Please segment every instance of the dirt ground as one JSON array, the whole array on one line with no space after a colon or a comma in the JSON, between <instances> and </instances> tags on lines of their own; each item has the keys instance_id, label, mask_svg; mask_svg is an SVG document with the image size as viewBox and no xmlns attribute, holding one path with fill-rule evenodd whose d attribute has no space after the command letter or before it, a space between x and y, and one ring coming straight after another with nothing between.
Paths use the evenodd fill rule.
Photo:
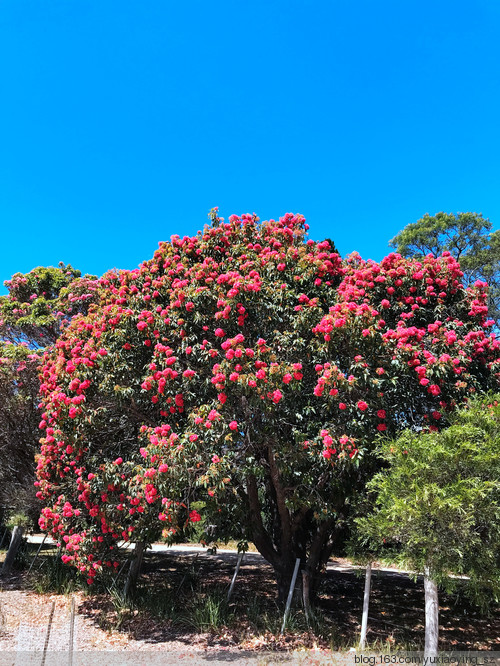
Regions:
<instances>
[{"instance_id":1,"label":"dirt ground","mask_svg":"<svg viewBox=\"0 0 500 666\"><path fill-rule=\"evenodd\" d=\"M121 654L121 663L125 663L124 654L162 653L162 665L167 653L175 664L183 660L199 663L203 661L268 664L291 660L303 664L325 663L332 650L347 651L358 643L364 577L344 560L332 560L322 581L316 611L317 622L309 630L301 610L292 614L287 632L280 636L282 612L275 604L276 591L271 568L258 554L249 553L245 555L225 617L207 621L206 608L192 606L196 599L225 594L233 575L237 556L235 552L213 554L172 551L151 552L146 555L136 597L130 608L117 603L117 597L102 593L87 595L80 591L67 595L37 594L30 590L27 574L19 573L0 581L0 656L18 650L39 650L46 641L48 653L68 650L71 619L71 598L75 599L76 615L73 640L74 649L83 653L109 651L106 663L113 664L112 653ZM422 580L413 581L404 572L375 570L372 576L368 643L376 651L422 648L424 632L424 602ZM495 609L484 616L460 595L443 595L440 599L440 649L457 651L500 650L500 610ZM52 612L52 624L49 638L46 629Z\"/></svg>"}]
</instances>

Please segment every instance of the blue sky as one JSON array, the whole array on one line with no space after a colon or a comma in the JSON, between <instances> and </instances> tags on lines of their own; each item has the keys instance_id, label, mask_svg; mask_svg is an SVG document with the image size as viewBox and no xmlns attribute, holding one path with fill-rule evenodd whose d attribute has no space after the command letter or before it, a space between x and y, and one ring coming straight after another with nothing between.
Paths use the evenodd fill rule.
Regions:
<instances>
[{"instance_id":1,"label":"blue sky","mask_svg":"<svg viewBox=\"0 0 500 666\"><path fill-rule=\"evenodd\" d=\"M354 250L378 260L388 252L387 242L403 227L428 212L479 211L500 227L499 179L500 175L500 3L496 0L343 0L189 1L3 0L0 4L0 283L16 272L64 261L87 273L101 274L108 268L132 268L153 254L158 242L175 234L193 234L205 224L210 207L218 205L223 216L254 211L264 220L290 211L305 214L313 239L332 238L343 255Z\"/></svg>"}]
</instances>

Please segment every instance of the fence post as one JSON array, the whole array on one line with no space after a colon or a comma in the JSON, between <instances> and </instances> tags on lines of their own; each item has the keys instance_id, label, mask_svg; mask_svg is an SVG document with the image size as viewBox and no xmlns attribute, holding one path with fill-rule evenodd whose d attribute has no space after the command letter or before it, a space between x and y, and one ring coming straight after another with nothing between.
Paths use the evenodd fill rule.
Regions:
<instances>
[{"instance_id":1,"label":"fence post","mask_svg":"<svg viewBox=\"0 0 500 666\"><path fill-rule=\"evenodd\" d=\"M73 665L74 636L75 612L75 598L73 595L71 601L70 623L69 646L69 650L68 665L71 666Z\"/></svg>"},{"instance_id":2,"label":"fence post","mask_svg":"<svg viewBox=\"0 0 500 666\"><path fill-rule=\"evenodd\" d=\"M236 568L229 588L227 596L228 603L231 597L237 576L244 556L244 552L241 552L238 557Z\"/></svg>"},{"instance_id":3,"label":"fence post","mask_svg":"<svg viewBox=\"0 0 500 666\"><path fill-rule=\"evenodd\" d=\"M15 526L13 530L9 547L4 563L2 568L1 575L7 575L10 573L15 557L20 546L22 541L23 533L23 527L19 526Z\"/></svg>"},{"instance_id":4,"label":"fence post","mask_svg":"<svg viewBox=\"0 0 500 666\"><path fill-rule=\"evenodd\" d=\"M362 619L360 639L359 646L362 651L365 648L369 607L369 599L370 595L371 579L372 564L370 561L366 568L364 595L363 604Z\"/></svg>"},{"instance_id":5,"label":"fence post","mask_svg":"<svg viewBox=\"0 0 500 666\"><path fill-rule=\"evenodd\" d=\"M294 570L291 582L288 596L286 604L285 610L281 632L282 635L285 629L286 623L290 608L292 600L299 567L300 565L300 558L297 557Z\"/></svg>"},{"instance_id":6,"label":"fence post","mask_svg":"<svg viewBox=\"0 0 500 666\"><path fill-rule=\"evenodd\" d=\"M35 562L38 557L43 546L47 537L47 534L45 534L43 539L32 561L28 570L28 574L30 573L33 566Z\"/></svg>"}]
</instances>

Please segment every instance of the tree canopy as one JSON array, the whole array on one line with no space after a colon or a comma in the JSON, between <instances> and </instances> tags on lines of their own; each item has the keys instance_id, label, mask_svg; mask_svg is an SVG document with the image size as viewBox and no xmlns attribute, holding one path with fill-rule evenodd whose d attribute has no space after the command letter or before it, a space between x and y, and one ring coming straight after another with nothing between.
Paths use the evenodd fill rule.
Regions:
<instances>
[{"instance_id":1,"label":"tree canopy","mask_svg":"<svg viewBox=\"0 0 500 666\"><path fill-rule=\"evenodd\" d=\"M500 230L493 231L492 223L480 214L471 212L451 214L451 213L440 212L433 216L426 214L416 222L409 224L388 243L404 256L421 257L430 254L436 258L444 252L449 252L457 259L464 274L463 278L464 284L471 285L478 281L485 281L489 284L488 299L490 314L499 325L500 321Z\"/></svg>"},{"instance_id":2,"label":"tree canopy","mask_svg":"<svg viewBox=\"0 0 500 666\"><path fill-rule=\"evenodd\" d=\"M353 256L343 263L329 242L308 240L304 217L288 214L278 221L261 222L253 215L231 216L226 224L213 213L211 225L193 237L174 237L136 270L105 274L88 314L74 317L45 359L42 374L42 445L38 463L38 494L45 504L40 524L64 546L63 559L87 573L89 582L104 569L120 566L115 548L119 540L148 541L161 535L170 540L183 527L206 517L218 533L250 539L275 569L281 593L287 588L296 556L313 575L329 557L353 493L362 491L375 439L381 433L395 434L408 427L438 430L456 406L475 393L499 385L499 342L488 331L485 286L463 287L460 266L451 255L414 260L391 254L379 263Z\"/></svg>"},{"instance_id":3,"label":"tree canopy","mask_svg":"<svg viewBox=\"0 0 500 666\"><path fill-rule=\"evenodd\" d=\"M376 510L371 516L359 520L361 533L375 537L387 549L393 543L396 548L394 554L395 559L417 572L423 573L427 569L434 580L448 586L456 584L458 579L449 577L450 573L467 575L469 590L476 598L486 584L498 594L500 590L500 562L497 555L500 542L500 409L497 395L472 402L467 408L458 411L451 417L451 425L438 433L420 433L407 430L398 439L381 442L380 454L387 466L368 483L368 488L375 493Z\"/></svg>"},{"instance_id":4,"label":"tree canopy","mask_svg":"<svg viewBox=\"0 0 500 666\"><path fill-rule=\"evenodd\" d=\"M38 267L26 274L17 273L4 283L8 288L8 294L0 298L0 507L35 513L33 484L34 478L34 457L39 445L39 365L45 348L54 344L63 327L75 313L85 311L97 285L94 276L81 277L81 272L61 263L58 268L50 267Z\"/></svg>"}]
</instances>

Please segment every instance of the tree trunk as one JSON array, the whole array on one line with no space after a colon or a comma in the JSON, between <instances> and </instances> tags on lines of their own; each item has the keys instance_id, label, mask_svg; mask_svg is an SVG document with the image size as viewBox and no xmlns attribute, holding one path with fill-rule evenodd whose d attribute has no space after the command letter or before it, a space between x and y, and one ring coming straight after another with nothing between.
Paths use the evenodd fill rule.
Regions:
<instances>
[{"instance_id":1,"label":"tree trunk","mask_svg":"<svg viewBox=\"0 0 500 666\"><path fill-rule=\"evenodd\" d=\"M360 638L359 647L362 650L364 650L366 642L367 628L369 605L370 592L371 584L371 579L372 565L373 564L369 563L366 568L365 584L364 593L363 605L362 618Z\"/></svg>"},{"instance_id":2,"label":"tree trunk","mask_svg":"<svg viewBox=\"0 0 500 666\"><path fill-rule=\"evenodd\" d=\"M302 595L305 617L306 615L306 621L309 622L310 608L310 573L306 570L302 570Z\"/></svg>"},{"instance_id":3,"label":"tree trunk","mask_svg":"<svg viewBox=\"0 0 500 666\"><path fill-rule=\"evenodd\" d=\"M23 535L23 527L15 526L13 530L9 547L4 563L2 568L1 575L6 575L10 574L15 558L21 544Z\"/></svg>"},{"instance_id":4,"label":"tree trunk","mask_svg":"<svg viewBox=\"0 0 500 666\"><path fill-rule=\"evenodd\" d=\"M287 600L293 575L295 563L295 559L291 559L291 561L286 561L279 569L275 567L275 571L278 590L278 605L283 606Z\"/></svg>"},{"instance_id":5,"label":"tree trunk","mask_svg":"<svg viewBox=\"0 0 500 666\"><path fill-rule=\"evenodd\" d=\"M425 642L424 657L433 657L437 656L438 650L439 624L439 614L438 591L435 581L430 578L428 568L426 568L424 576L425 608Z\"/></svg>"},{"instance_id":6,"label":"tree trunk","mask_svg":"<svg viewBox=\"0 0 500 666\"><path fill-rule=\"evenodd\" d=\"M124 598L128 597L135 588L139 575L142 564L145 544L141 542L135 544L134 558L131 562L123 593Z\"/></svg>"}]
</instances>

